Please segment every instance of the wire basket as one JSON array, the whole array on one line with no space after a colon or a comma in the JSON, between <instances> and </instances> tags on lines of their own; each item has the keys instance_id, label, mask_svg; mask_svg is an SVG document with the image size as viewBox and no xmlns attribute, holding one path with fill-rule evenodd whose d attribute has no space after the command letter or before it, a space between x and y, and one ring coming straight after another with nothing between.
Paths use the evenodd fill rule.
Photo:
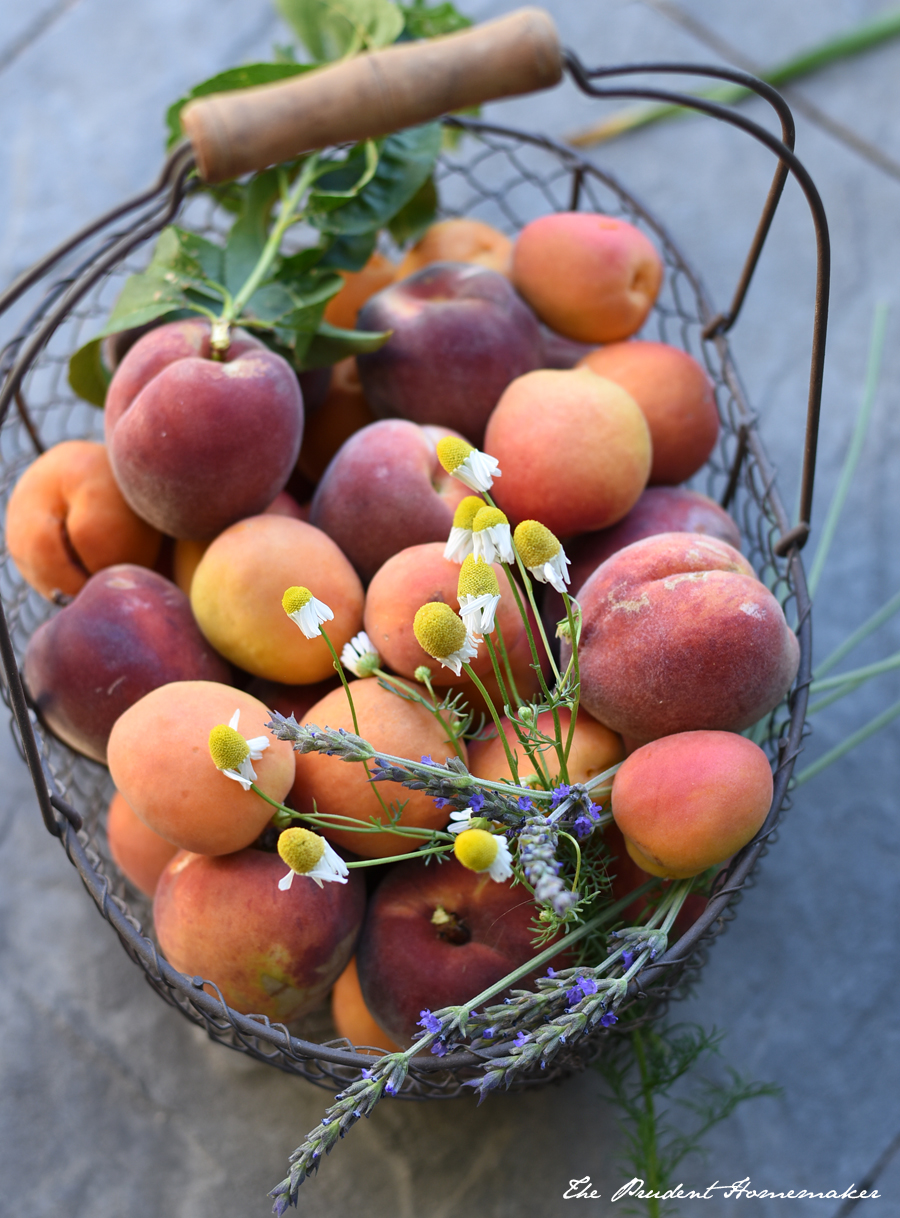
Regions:
<instances>
[{"instance_id":1,"label":"wire basket","mask_svg":"<svg viewBox=\"0 0 900 1218\"><path fill-rule=\"evenodd\" d=\"M435 174L443 216L476 216L513 236L526 222L547 211L588 210L623 217L650 236L666 264L665 284L642 335L682 347L703 363L714 383L722 425L719 447L695 483L729 509L740 527L746 556L796 624L801 650L799 674L785 705L773 712L759 736L775 770L774 800L763 829L718 875L706 910L683 937L638 976L625 1001L642 1020L651 1020L698 974L710 942L722 931L776 829L803 734L811 650L810 607L799 550L805 537L814 462L814 424L808 446L802 526L791 528L723 333L735 319L790 163L790 148L776 140L781 164L730 315L716 315L696 275L658 220L609 175L566 148L536 136L471 120L447 119L462 135L455 148L442 154ZM333 1090L342 1086L372 1060L336 1036L324 1011L289 1027L229 1009L212 980L177 973L159 953L150 928L150 903L118 872L107 847L103 812L114 790L106 769L72 752L43 727L28 704L18 675L27 640L55 608L24 584L3 546L0 561L1 639L5 676L2 694L11 711L17 746L30 765L47 829L57 836L97 907L156 992L217 1042ZM102 438L102 414L75 397L65 380L68 358L104 321L126 275L147 265L151 240L175 216L191 227L215 233L218 216L208 197L195 195L190 188L191 150L182 148L172 155L156 188L89 227L20 279L0 302L0 310L31 308L0 360L4 380L0 398L0 503L4 509L18 476L43 448L66 438ZM401 1095L408 1098L453 1097L487 1056L505 1051L502 1044L486 1052L414 1059ZM616 1030L602 1029L560 1053L549 1068L525 1076L517 1086L541 1085L583 1066ZM811 395L817 417L816 363L824 344L824 317L820 311ZM583 88L593 78L569 55L569 67ZM643 89L641 96L676 96Z\"/></svg>"}]
</instances>

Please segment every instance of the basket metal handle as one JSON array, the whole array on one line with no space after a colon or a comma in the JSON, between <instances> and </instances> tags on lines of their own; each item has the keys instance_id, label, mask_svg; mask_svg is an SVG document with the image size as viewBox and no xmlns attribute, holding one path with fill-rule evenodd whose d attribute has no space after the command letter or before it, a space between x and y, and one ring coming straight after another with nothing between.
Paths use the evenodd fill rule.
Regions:
<instances>
[{"instance_id":1,"label":"basket metal handle","mask_svg":"<svg viewBox=\"0 0 900 1218\"><path fill-rule=\"evenodd\" d=\"M385 135L392 131L433 120L446 113L494 100L552 87L562 78L563 56L556 28L549 14L538 8L526 8L466 31L426 41L400 44L359 56L274 84L195 99L182 112L182 127L191 143L201 177L212 184L295 157L303 151Z\"/></svg>"}]
</instances>

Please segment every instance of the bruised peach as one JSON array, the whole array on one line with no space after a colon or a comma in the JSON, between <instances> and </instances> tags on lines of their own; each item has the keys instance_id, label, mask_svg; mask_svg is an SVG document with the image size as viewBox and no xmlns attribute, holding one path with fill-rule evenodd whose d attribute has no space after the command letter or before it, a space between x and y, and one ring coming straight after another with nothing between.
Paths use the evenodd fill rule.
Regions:
<instances>
[{"instance_id":1,"label":"bruised peach","mask_svg":"<svg viewBox=\"0 0 900 1218\"><path fill-rule=\"evenodd\" d=\"M393 282L397 268L389 259L376 250L361 270L354 272L340 271L340 275L345 284L326 306L323 317L328 324L343 329L355 329L359 310L371 296Z\"/></svg>"},{"instance_id":2,"label":"bruised peach","mask_svg":"<svg viewBox=\"0 0 900 1218\"><path fill-rule=\"evenodd\" d=\"M307 639L282 608L282 596L289 587L305 586L332 610L335 618L327 623L327 634L338 652L362 626L363 590L359 578L336 544L318 529L305 522L281 516L263 515L242 520L219 535L209 546L196 569L191 584L191 604L201 630L219 652L236 665L258 676L292 685L321 681L333 672L333 660L324 637Z\"/></svg>"},{"instance_id":3,"label":"bruised peach","mask_svg":"<svg viewBox=\"0 0 900 1218\"><path fill-rule=\"evenodd\" d=\"M61 442L38 457L23 473L12 492L7 509L6 539L9 552L24 580L49 599L56 593L75 596L91 575L111 565L125 562L152 568L159 552L162 534L136 514L126 502L114 478L103 443L75 440Z\"/></svg>"},{"instance_id":4,"label":"bruised peach","mask_svg":"<svg viewBox=\"0 0 900 1218\"><path fill-rule=\"evenodd\" d=\"M719 417L712 382L703 367L688 353L665 343L644 341L611 343L585 356L579 364L620 385L634 398L646 418L652 439L653 459L649 480L649 485L676 485L687 480L704 465L713 450L719 434Z\"/></svg>"},{"instance_id":5,"label":"bruised peach","mask_svg":"<svg viewBox=\"0 0 900 1218\"><path fill-rule=\"evenodd\" d=\"M421 791L411 791L395 782L380 782L374 788L362 763L351 763L320 753L296 754L296 779L291 794L291 804L300 813L312 812L314 803L320 813L338 814L366 824L372 817L383 823L387 819L374 790L378 790L388 808L394 800L404 805L400 825L430 829L443 828L449 818L447 812L438 809L430 796ZM377 749L396 756L415 758L428 754L440 763L455 752L442 727L426 708L386 690L373 678L349 682L360 734ZM369 859L412 852L423 839L381 831L371 832L331 828L321 830L329 840ZM327 695L307 712L307 721L319 727L356 731L345 691L341 688Z\"/></svg>"},{"instance_id":6,"label":"bruised peach","mask_svg":"<svg viewBox=\"0 0 900 1218\"><path fill-rule=\"evenodd\" d=\"M773 782L770 764L764 752L750 740L729 732L696 731L673 734L645 745L627 758L613 780L612 797L613 816L626 841L629 855L639 867L653 875L675 878L689 878L730 857L750 841L764 823L772 801Z\"/></svg>"},{"instance_id":7,"label":"bruised peach","mask_svg":"<svg viewBox=\"0 0 900 1218\"><path fill-rule=\"evenodd\" d=\"M483 449L498 460L502 475L491 490L498 504L514 523L535 517L561 538L613 524L630 510L646 486L652 455L649 427L635 401L619 386L584 368L569 370L538 370L517 378L505 390L488 422Z\"/></svg>"},{"instance_id":8,"label":"bruised peach","mask_svg":"<svg viewBox=\"0 0 900 1218\"><path fill-rule=\"evenodd\" d=\"M799 664L799 644L773 594L756 578L749 563L727 543L699 534L667 533L650 537L624 548L600 566L581 589L578 597L583 613L583 631L579 653L583 703L593 715L624 735L645 741L676 732L706 729L737 731L750 726L774 708L788 692Z\"/></svg>"},{"instance_id":9,"label":"bruised peach","mask_svg":"<svg viewBox=\"0 0 900 1218\"><path fill-rule=\"evenodd\" d=\"M511 268L513 246L511 240L494 227L476 219L461 217L437 222L431 226L406 254L396 272L396 280L404 279L434 262L445 261L477 264L509 276Z\"/></svg>"},{"instance_id":10,"label":"bruised peach","mask_svg":"<svg viewBox=\"0 0 900 1218\"><path fill-rule=\"evenodd\" d=\"M118 791L110 803L107 816L107 838L111 855L118 868L133 885L146 895L152 897L163 869L178 851L178 847L149 828L133 811Z\"/></svg>"},{"instance_id":11,"label":"bruised peach","mask_svg":"<svg viewBox=\"0 0 900 1218\"><path fill-rule=\"evenodd\" d=\"M327 882L320 886L298 875L286 892L277 887L286 870L278 854L249 849L214 859L181 851L162 873L154 901L154 923L161 948L174 969L214 982L228 1006L246 1014L260 1014L279 1022L289 1022L315 1009L324 999L353 952L364 912L365 886L359 874L351 872L347 883Z\"/></svg>"},{"instance_id":12,"label":"bruised peach","mask_svg":"<svg viewBox=\"0 0 900 1218\"><path fill-rule=\"evenodd\" d=\"M209 753L209 734L217 725L230 723L236 709L240 711L237 729L246 739L265 737L270 741L259 760L252 762L259 788L271 799L282 802L294 779L294 755L290 743L273 738L265 728L271 714L260 701L235 688L205 680L170 683L149 693L120 716L111 731L107 754L113 782L136 814L159 835L187 850L202 854L224 854L244 848L254 841L271 818L272 807L252 791L245 791L239 783L217 769Z\"/></svg>"},{"instance_id":13,"label":"bruised peach","mask_svg":"<svg viewBox=\"0 0 900 1218\"><path fill-rule=\"evenodd\" d=\"M513 252L512 283L544 323L565 336L582 342L607 343L628 338L642 327L662 284L663 265L657 250L645 235L628 222L599 214L570 212L546 215L526 225L519 234Z\"/></svg>"},{"instance_id":14,"label":"bruised peach","mask_svg":"<svg viewBox=\"0 0 900 1218\"><path fill-rule=\"evenodd\" d=\"M354 1046L371 1046L390 1052L399 1051L399 1047L379 1026L365 1004L359 982L355 955L336 981L332 991L331 1002L332 1020L339 1035L345 1038Z\"/></svg>"},{"instance_id":15,"label":"bruised peach","mask_svg":"<svg viewBox=\"0 0 900 1218\"><path fill-rule=\"evenodd\" d=\"M622 741L618 735L581 710L577 717L567 764L568 782L583 783L618 763L624 756ZM474 740L469 743L470 771L476 776L494 781L511 780L511 775L503 743L499 735L486 740ZM511 722L504 717L501 721L505 736L514 755L518 756L517 767L522 778L535 773L535 767L518 738ZM555 786L559 782L560 762L554 746L544 746L537 752L541 766ZM555 726L552 711L544 711L537 716L536 728L544 734L555 739ZM558 713L563 743L567 740L571 712L563 707Z\"/></svg>"}]
</instances>

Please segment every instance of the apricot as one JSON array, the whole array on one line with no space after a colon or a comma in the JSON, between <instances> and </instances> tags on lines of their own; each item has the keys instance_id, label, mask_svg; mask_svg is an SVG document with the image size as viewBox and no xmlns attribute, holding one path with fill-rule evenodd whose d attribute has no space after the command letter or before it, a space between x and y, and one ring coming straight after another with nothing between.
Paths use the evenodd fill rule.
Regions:
<instances>
[{"instance_id":1,"label":"apricot","mask_svg":"<svg viewBox=\"0 0 900 1218\"><path fill-rule=\"evenodd\" d=\"M441 763L455 752L438 721L427 709L386 690L373 678L349 682L361 735L377 749L396 756L417 759L426 754ZM313 812L313 801L320 813L340 814L366 824L372 816L383 823L385 814L362 764L346 762L321 753L296 754L296 777L290 799L297 812ZM321 830L328 840L367 858L382 857L412 852L422 839L384 832L362 832L351 829ZM376 788L389 808L393 800L405 805L399 824L428 829L444 828L449 813L437 808L430 796L420 791L411 791L396 782L379 782ZM307 721L321 728L355 730L346 692L342 688L327 695L307 712Z\"/></svg>"},{"instance_id":2,"label":"apricot","mask_svg":"<svg viewBox=\"0 0 900 1218\"><path fill-rule=\"evenodd\" d=\"M627 758L614 778L611 800L614 818L626 840L629 855L640 868L654 875L672 878L689 878L728 858L752 840L764 822L772 802L773 782L770 764L763 750L750 740L727 731L694 731L670 735L645 745Z\"/></svg>"},{"instance_id":3,"label":"apricot","mask_svg":"<svg viewBox=\"0 0 900 1218\"><path fill-rule=\"evenodd\" d=\"M219 724L229 724L236 709L241 711L237 730L247 739L264 736L270 740L260 759L252 762L259 788L271 799L282 802L294 780L294 754L290 743L273 738L265 727L271 715L262 702L235 688L213 682L189 681L168 684L150 692L121 715L111 731L107 753L113 783L139 818L159 835L182 848L200 854L224 854L244 848L254 841L271 818L273 808L253 791L248 791L215 767L209 752L209 732Z\"/></svg>"},{"instance_id":4,"label":"apricot","mask_svg":"<svg viewBox=\"0 0 900 1218\"><path fill-rule=\"evenodd\" d=\"M277 1022L289 1022L315 1009L324 999L353 953L364 913L365 885L360 874L351 872L347 883L327 882L320 887L310 880L297 875L287 892L277 888L287 869L277 854L249 849L215 858L180 851L163 872L154 898L154 922L161 948L175 970L212 980L229 1006L246 1014L262 1014Z\"/></svg>"},{"instance_id":5,"label":"apricot","mask_svg":"<svg viewBox=\"0 0 900 1218\"><path fill-rule=\"evenodd\" d=\"M407 252L396 272L396 279L401 280L434 262L445 261L477 264L509 276L511 270L513 243L506 235L490 225L475 219L461 217L440 221L432 225Z\"/></svg>"},{"instance_id":6,"label":"apricot","mask_svg":"<svg viewBox=\"0 0 900 1218\"><path fill-rule=\"evenodd\" d=\"M332 1020L339 1035L345 1038L354 1046L371 1046L390 1052L398 1052L400 1048L378 1025L364 1001L359 982L355 955L336 981L332 991L331 1002Z\"/></svg>"},{"instance_id":7,"label":"apricot","mask_svg":"<svg viewBox=\"0 0 900 1218\"><path fill-rule=\"evenodd\" d=\"M624 755L621 737L579 709L567 764L569 783L583 783L621 761ZM510 780L511 776L503 744L498 735L486 740L469 741L469 770L476 776L495 781ZM521 779L535 773L535 768L520 742L510 721L504 717L501 721L504 727L504 734L514 754L518 757L517 763ZM554 747L549 746L538 752L542 765L555 785L559 780L559 759ZM537 718L537 729L553 738L555 729L552 711L543 711ZM571 711L562 708L558 713L564 743L571 719Z\"/></svg>"},{"instance_id":8,"label":"apricot","mask_svg":"<svg viewBox=\"0 0 900 1218\"><path fill-rule=\"evenodd\" d=\"M633 543L604 562L581 588L578 598L583 612L583 631L579 653L583 703L595 717L623 735L646 741L673 733L703 729L737 731L750 726L774 708L788 692L799 664L799 645L774 595L756 578L748 561L723 541L699 534L664 533Z\"/></svg>"},{"instance_id":9,"label":"apricot","mask_svg":"<svg viewBox=\"0 0 900 1218\"><path fill-rule=\"evenodd\" d=\"M649 485L676 485L687 480L705 464L718 440L719 420L713 384L703 367L688 353L665 343L634 340L630 342L612 343L585 356L579 364L617 383L634 398L647 420L652 440L653 460L649 480Z\"/></svg>"},{"instance_id":10,"label":"apricot","mask_svg":"<svg viewBox=\"0 0 900 1218\"><path fill-rule=\"evenodd\" d=\"M326 305L323 317L328 324L343 329L355 329L359 310L370 297L393 281L397 270L396 265L379 251L375 251L362 269L355 272L339 271L345 285Z\"/></svg>"},{"instance_id":11,"label":"apricot","mask_svg":"<svg viewBox=\"0 0 900 1218\"><path fill-rule=\"evenodd\" d=\"M222 532L209 546L196 569L191 584L191 604L201 630L217 650L232 662L255 675L289 684L313 683L324 679L333 672L333 660L324 637L308 639L286 615L281 602L285 589L298 585L306 587L332 610L335 618L326 625L328 636L338 652L362 626L363 590L358 577L338 546L320 530L305 522L281 516L263 514L239 522Z\"/></svg>"},{"instance_id":12,"label":"apricot","mask_svg":"<svg viewBox=\"0 0 900 1218\"><path fill-rule=\"evenodd\" d=\"M23 578L42 595L52 599L57 592L74 597L91 575L113 564L129 563L153 568L161 546L161 533L136 514L125 500L113 476L105 446L98 442L74 440L61 442L38 457L23 473L10 495L6 520L6 539L9 552Z\"/></svg>"},{"instance_id":13,"label":"apricot","mask_svg":"<svg viewBox=\"0 0 900 1218\"><path fill-rule=\"evenodd\" d=\"M152 897L156 888L160 874L179 848L148 827L134 812L120 793L116 792L108 808L107 821L107 838L111 856L122 874L137 888L147 896Z\"/></svg>"},{"instance_id":14,"label":"apricot","mask_svg":"<svg viewBox=\"0 0 900 1218\"><path fill-rule=\"evenodd\" d=\"M645 488L653 454L648 426L637 404L620 386L581 367L571 370L538 370L515 379L502 395L487 424L483 449L498 460L502 474L491 492L502 509L515 524L524 519L537 518L560 538L611 525L628 513Z\"/></svg>"},{"instance_id":15,"label":"apricot","mask_svg":"<svg viewBox=\"0 0 900 1218\"><path fill-rule=\"evenodd\" d=\"M375 421L375 416L364 396L355 357L349 357L334 364L330 388L320 411L307 421L297 468L314 486L322 476L335 455L352 435Z\"/></svg>"},{"instance_id":16,"label":"apricot","mask_svg":"<svg viewBox=\"0 0 900 1218\"><path fill-rule=\"evenodd\" d=\"M606 343L628 338L641 328L658 294L663 278L663 263L654 246L644 234L628 222L599 214L572 212L546 215L526 225L519 234L513 252L512 283L542 321L562 335L581 342Z\"/></svg>"},{"instance_id":17,"label":"apricot","mask_svg":"<svg viewBox=\"0 0 900 1218\"><path fill-rule=\"evenodd\" d=\"M402 676L413 678L417 666L426 665L432 670L434 683L444 686L457 686L469 684L464 672L458 678L422 649L413 632L413 621L418 608L439 600L458 612L457 591L461 565L443 558L444 542L430 542L408 547L388 559L372 578L367 592L364 621L367 633L388 667ZM495 563L494 568L501 591L501 599L496 614L507 647L512 648L526 632L503 569ZM493 671L490 656L483 643L469 664L479 678Z\"/></svg>"}]
</instances>

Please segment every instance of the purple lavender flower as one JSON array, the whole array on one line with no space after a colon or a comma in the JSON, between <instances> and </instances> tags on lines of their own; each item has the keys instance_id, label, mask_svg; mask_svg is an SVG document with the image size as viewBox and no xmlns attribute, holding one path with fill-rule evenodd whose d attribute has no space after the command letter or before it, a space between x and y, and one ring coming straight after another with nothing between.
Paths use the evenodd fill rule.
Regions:
<instances>
[{"instance_id":1,"label":"purple lavender flower","mask_svg":"<svg viewBox=\"0 0 900 1218\"><path fill-rule=\"evenodd\" d=\"M430 1010L425 1009L420 1012L420 1019L418 1023L428 1034L438 1035L442 1030L442 1022L438 1017L432 1014Z\"/></svg>"},{"instance_id":2,"label":"purple lavender flower","mask_svg":"<svg viewBox=\"0 0 900 1218\"><path fill-rule=\"evenodd\" d=\"M421 756L421 763L429 765L434 765L434 761L431 755L426 754Z\"/></svg>"},{"instance_id":3,"label":"purple lavender flower","mask_svg":"<svg viewBox=\"0 0 900 1218\"><path fill-rule=\"evenodd\" d=\"M431 1053L437 1056L442 1057L448 1053L448 1047L443 1040L439 1039L431 1046Z\"/></svg>"},{"instance_id":4,"label":"purple lavender flower","mask_svg":"<svg viewBox=\"0 0 900 1218\"><path fill-rule=\"evenodd\" d=\"M623 952L621 957L623 966L626 971L631 968L632 965L635 958L635 952L626 949Z\"/></svg>"},{"instance_id":5,"label":"purple lavender flower","mask_svg":"<svg viewBox=\"0 0 900 1218\"><path fill-rule=\"evenodd\" d=\"M517 801L517 805L520 810L524 812L531 811L532 803L530 798L526 796L520 796Z\"/></svg>"},{"instance_id":6,"label":"purple lavender flower","mask_svg":"<svg viewBox=\"0 0 900 1218\"><path fill-rule=\"evenodd\" d=\"M530 1040L529 1034L520 1030L515 1039L515 1046L521 1048Z\"/></svg>"},{"instance_id":7,"label":"purple lavender flower","mask_svg":"<svg viewBox=\"0 0 900 1218\"><path fill-rule=\"evenodd\" d=\"M438 809L442 808L446 806L450 801L449 799L441 797L433 797L433 802Z\"/></svg>"},{"instance_id":8,"label":"purple lavender flower","mask_svg":"<svg viewBox=\"0 0 900 1218\"><path fill-rule=\"evenodd\" d=\"M571 792L570 786L566 784L563 784L553 789L551 797L551 809L555 809L564 799L568 798Z\"/></svg>"},{"instance_id":9,"label":"purple lavender flower","mask_svg":"<svg viewBox=\"0 0 900 1218\"><path fill-rule=\"evenodd\" d=\"M481 811L485 802L485 795L481 790L477 790L470 800L469 807L473 813L477 813Z\"/></svg>"},{"instance_id":10,"label":"purple lavender flower","mask_svg":"<svg viewBox=\"0 0 900 1218\"><path fill-rule=\"evenodd\" d=\"M614 1012L610 1010L605 1012L599 1021L602 1026L609 1027L617 1022L617 1017Z\"/></svg>"}]
</instances>

